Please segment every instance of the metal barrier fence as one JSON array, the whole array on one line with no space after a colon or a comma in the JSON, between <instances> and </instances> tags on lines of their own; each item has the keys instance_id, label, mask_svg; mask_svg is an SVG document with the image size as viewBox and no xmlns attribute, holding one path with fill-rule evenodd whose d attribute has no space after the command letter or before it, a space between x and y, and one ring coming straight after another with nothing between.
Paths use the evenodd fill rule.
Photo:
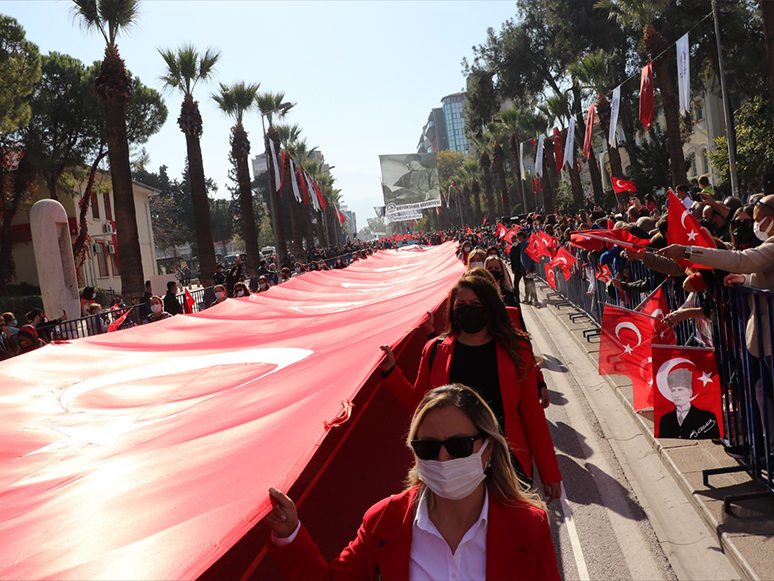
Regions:
<instances>
[{"instance_id":1,"label":"metal barrier fence","mask_svg":"<svg viewBox=\"0 0 774 581\"><path fill-rule=\"evenodd\" d=\"M774 494L774 379L774 359L771 354L771 347L774 343L774 292L738 285L727 287L720 280L706 292L712 302L712 336L707 346L715 349L721 386L722 410L726 433L722 440L728 454L739 460L739 466L703 470L704 485L709 487L709 478L714 475L744 471L767 488L766 492L745 493L725 496L724 503L727 513L733 501L757 498ZM608 292L607 284L595 277L598 261L594 253L574 249L578 259L567 282L559 269L555 268L556 290L548 293L548 298L558 298L557 308L574 307L577 311L569 314L572 321L588 318L594 326L583 333L587 340L599 335L605 305L610 303L632 309L648 295L637 293ZM682 285L683 279L668 278L663 285L670 310L675 310L685 303L687 297ZM646 280L648 290L652 291L661 275L650 270L639 262L628 262L629 281ZM678 345L696 345L699 337L693 318L677 323L674 328ZM748 349L747 339L748 327L752 322L758 331L755 341L760 358L753 356ZM545 258L536 267L536 274L545 281L547 262ZM702 306L701 295L696 294L696 306ZM750 315L752 304L756 309L752 321Z\"/></svg>"}]
</instances>

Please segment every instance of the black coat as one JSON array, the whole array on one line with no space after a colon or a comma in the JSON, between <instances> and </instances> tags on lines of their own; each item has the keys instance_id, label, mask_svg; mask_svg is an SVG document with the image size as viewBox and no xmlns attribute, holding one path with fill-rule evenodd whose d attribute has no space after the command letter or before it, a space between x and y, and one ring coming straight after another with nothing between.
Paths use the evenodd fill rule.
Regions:
<instances>
[{"instance_id":1,"label":"black coat","mask_svg":"<svg viewBox=\"0 0 774 581\"><path fill-rule=\"evenodd\" d=\"M674 410L662 416L659 423L659 438L702 439L715 439L720 438L719 427L715 413L699 409L692 405L681 426L677 420L677 412Z\"/></svg>"}]
</instances>

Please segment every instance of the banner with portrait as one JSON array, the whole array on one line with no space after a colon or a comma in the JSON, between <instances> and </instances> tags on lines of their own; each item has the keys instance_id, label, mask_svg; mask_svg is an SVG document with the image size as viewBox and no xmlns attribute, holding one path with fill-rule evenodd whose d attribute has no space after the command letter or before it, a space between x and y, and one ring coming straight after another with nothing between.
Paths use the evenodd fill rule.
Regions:
<instances>
[{"instance_id":1,"label":"banner with portrait","mask_svg":"<svg viewBox=\"0 0 774 581\"><path fill-rule=\"evenodd\" d=\"M440 186L435 153L379 155L382 174L382 185L385 207L388 214L401 210L420 210L426 208L442 206Z\"/></svg>"}]
</instances>

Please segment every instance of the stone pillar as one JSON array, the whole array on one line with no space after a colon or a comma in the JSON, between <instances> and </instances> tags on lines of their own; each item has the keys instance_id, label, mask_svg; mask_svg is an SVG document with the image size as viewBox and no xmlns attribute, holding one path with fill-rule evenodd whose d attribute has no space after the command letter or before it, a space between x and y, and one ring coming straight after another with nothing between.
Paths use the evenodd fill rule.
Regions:
<instances>
[{"instance_id":1,"label":"stone pillar","mask_svg":"<svg viewBox=\"0 0 774 581\"><path fill-rule=\"evenodd\" d=\"M59 318L66 312L68 320L80 317L80 303L77 279L67 216L64 207L57 200L45 199L35 203L30 212L30 221L32 238L39 281L45 313L52 319Z\"/></svg>"}]
</instances>

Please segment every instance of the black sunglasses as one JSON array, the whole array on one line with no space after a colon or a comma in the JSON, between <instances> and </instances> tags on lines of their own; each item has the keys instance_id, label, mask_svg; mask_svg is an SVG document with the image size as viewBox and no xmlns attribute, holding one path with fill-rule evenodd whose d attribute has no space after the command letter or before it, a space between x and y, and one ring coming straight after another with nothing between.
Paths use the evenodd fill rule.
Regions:
<instances>
[{"instance_id":1,"label":"black sunglasses","mask_svg":"<svg viewBox=\"0 0 774 581\"><path fill-rule=\"evenodd\" d=\"M742 227L752 226L754 220L750 219L736 219L738 220L733 220L731 224L733 228Z\"/></svg>"},{"instance_id":2,"label":"black sunglasses","mask_svg":"<svg viewBox=\"0 0 774 581\"><path fill-rule=\"evenodd\" d=\"M437 458L440 452L441 445L445 448L450 455L456 458L462 458L469 457L473 452L474 442L485 437L482 433L475 436L459 436L440 441L433 439L416 439L411 441L411 445L419 459L426 460L433 460Z\"/></svg>"},{"instance_id":3,"label":"black sunglasses","mask_svg":"<svg viewBox=\"0 0 774 581\"><path fill-rule=\"evenodd\" d=\"M754 206L761 205L767 208L773 212L774 212L774 207L771 206L764 202L763 199L758 199L754 204Z\"/></svg>"}]
</instances>

